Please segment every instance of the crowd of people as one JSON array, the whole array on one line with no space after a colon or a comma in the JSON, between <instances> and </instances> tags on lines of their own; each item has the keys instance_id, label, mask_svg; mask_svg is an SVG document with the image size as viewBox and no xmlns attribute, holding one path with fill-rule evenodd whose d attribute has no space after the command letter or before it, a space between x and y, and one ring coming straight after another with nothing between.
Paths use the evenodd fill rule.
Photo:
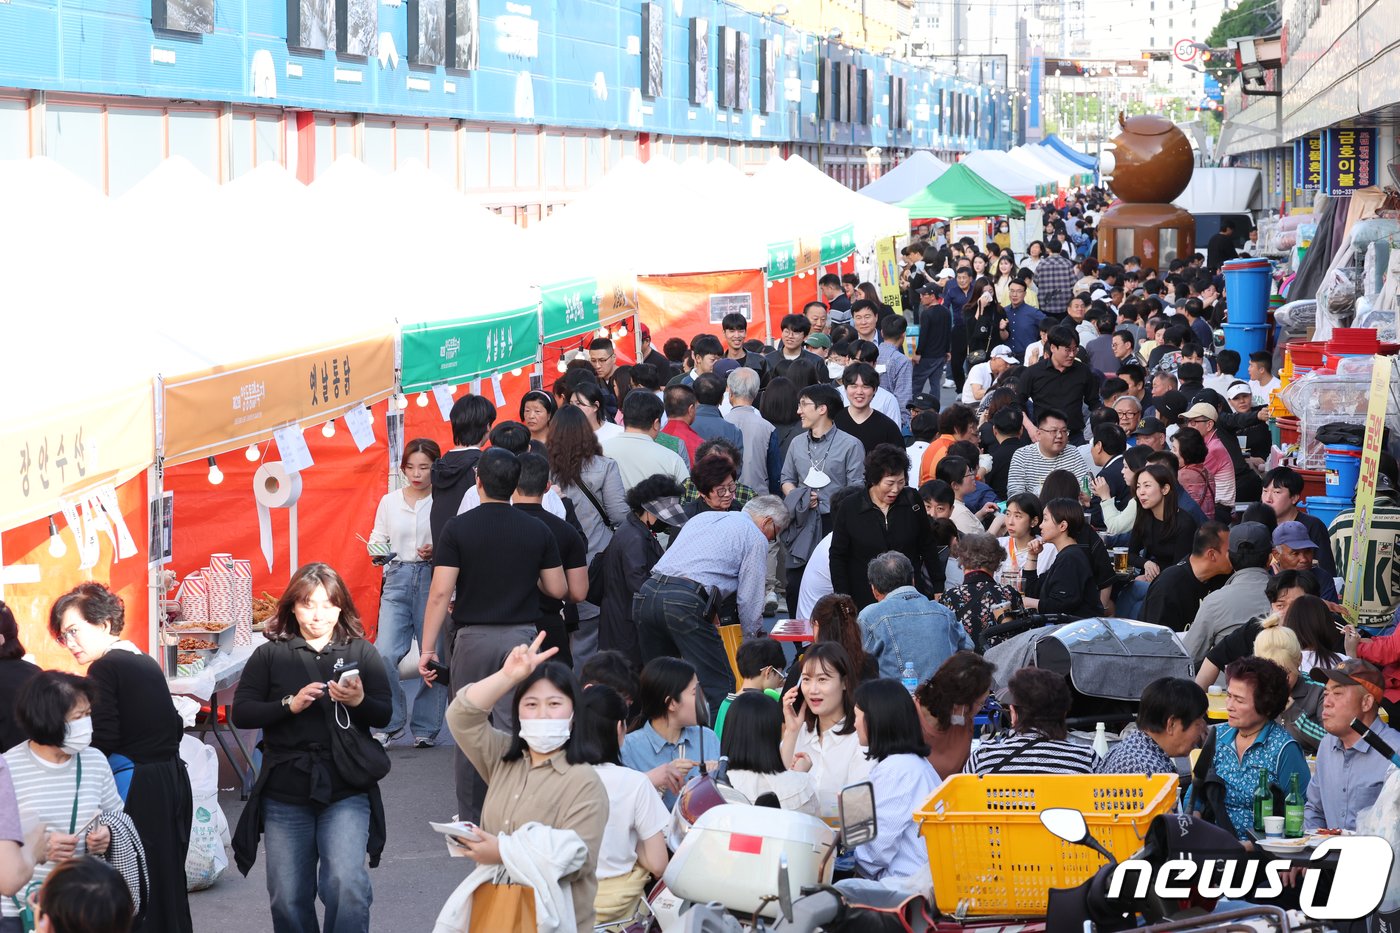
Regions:
<instances>
[{"instance_id":1,"label":"crowd of people","mask_svg":"<svg viewBox=\"0 0 1400 933\"><path fill-rule=\"evenodd\" d=\"M1177 760L1203 746L1184 805L1245 838L1257 779L1306 792L1309 828L1350 829L1379 792L1389 764L1349 731L1358 717L1397 744L1378 714L1400 702L1400 635L1393 634L1398 578L1371 558L1360 580L1360 615L1341 625L1337 573L1350 557L1352 513L1327 526L1305 512L1302 475L1285 465L1265 470L1273 357L1218 348L1214 331L1227 317L1223 279L1203 255L1102 265L1093 256L1098 193L1045 212L1045 235L1018 258L1000 228L985 243L947 240L945 226L919 227L903 252L901 308L854 275L821 277L822 299L783 317L775 346L748 338L749 321L731 313L714 332L655 345L646 326L633 364L606 338L592 339L549 389L530 391L511 413L474 394L452 405L450 448L423 437L403 444L402 485L379 505L368 548L385 566L377 636L370 644L341 575L322 563L297 570L236 692L234 725L263 731L264 766L235 838L240 869L265 852L273 930L310 933L321 899L327 931L369 929L370 873L385 845L383 748L400 739L431 747L445 723L457 747L452 808L475 831L453 842L480 867L444 906L438 929L467 929L474 891L501 865L529 864L532 883L563 929L628 918L675 845L677 796L700 769L725 756L734 792L832 820L841 788L871 781L881 834L854 852L856 871L872 880L928 876L928 855L913 814L945 778L958 773L1180 773ZM188 929L184 890L163 873L184 860L171 826L189 823L169 800L188 800L188 783L170 763L179 722L156 729L152 711L169 703L155 663L122 647L120 602L92 584L56 603L50 629L90 670L86 679L36 671L17 697L6 762L21 804L48 814L48 845L0 811L4 890L62 878L73 857L104 852L107 823L77 837L65 810L126 813L146 842L153 886L143 911L183 917L147 929ZM1104 757L1069 731L1073 695L1063 675L1030 666L993 685L994 626L1023 612L1137 619L1175 630L1200 674L1145 684L1135 721ZM1391 551L1400 528L1395 459L1385 454L1369 549ZM795 657L766 634L779 610L810 625L810 639ZM975 721L995 686L1007 711L1009 734L986 742ZM410 705L396 671L416 640L422 684ZM86 764L78 807L55 769ZM1208 691L1224 692L1227 720L1208 727ZM128 791L112 781L118 755L134 763Z\"/></svg>"}]
</instances>

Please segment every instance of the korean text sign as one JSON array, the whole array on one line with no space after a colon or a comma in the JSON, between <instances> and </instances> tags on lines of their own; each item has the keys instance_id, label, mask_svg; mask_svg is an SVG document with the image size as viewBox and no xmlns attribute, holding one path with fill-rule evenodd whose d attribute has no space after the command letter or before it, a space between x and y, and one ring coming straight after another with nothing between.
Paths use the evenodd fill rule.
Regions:
<instances>
[{"instance_id":1,"label":"korean text sign","mask_svg":"<svg viewBox=\"0 0 1400 933\"><path fill-rule=\"evenodd\" d=\"M1340 195L1359 188L1369 187L1375 183L1376 130L1372 128L1344 128L1326 130L1323 134L1323 169L1322 190L1329 195Z\"/></svg>"}]
</instances>

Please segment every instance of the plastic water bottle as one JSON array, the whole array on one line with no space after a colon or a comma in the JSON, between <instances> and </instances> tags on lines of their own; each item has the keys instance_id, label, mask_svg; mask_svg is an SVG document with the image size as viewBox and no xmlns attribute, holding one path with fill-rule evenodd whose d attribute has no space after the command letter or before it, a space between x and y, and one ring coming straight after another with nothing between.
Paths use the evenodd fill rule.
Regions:
<instances>
[{"instance_id":1,"label":"plastic water bottle","mask_svg":"<svg viewBox=\"0 0 1400 933\"><path fill-rule=\"evenodd\" d=\"M905 688L912 696L915 692L918 686L919 681L912 662L907 662L904 667L901 680Z\"/></svg>"},{"instance_id":2,"label":"plastic water bottle","mask_svg":"<svg viewBox=\"0 0 1400 933\"><path fill-rule=\"evenodd\" d=\"M1109 752L1105 726L1105 722L1097 722L1092 746L1096 754L1102 759L1106 759Z\"/></svg>"}]
</instances>

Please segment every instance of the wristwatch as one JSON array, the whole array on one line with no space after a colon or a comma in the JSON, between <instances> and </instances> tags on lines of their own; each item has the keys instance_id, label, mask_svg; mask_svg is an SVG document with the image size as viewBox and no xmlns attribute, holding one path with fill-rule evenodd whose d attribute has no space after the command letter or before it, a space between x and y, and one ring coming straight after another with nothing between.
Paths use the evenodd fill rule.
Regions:
<instances>
[{"instance_id":1,"label":"wristwatch","mask_svg":"<svg viewBox=\"0 0 1400 933\"><path fill-rule=\"evenodd\" d=\"M291 711L295 712L292 708L292 704L295 696L290 694L283 697L281 701L281 705Z\"/></svg>"}]
</instances>

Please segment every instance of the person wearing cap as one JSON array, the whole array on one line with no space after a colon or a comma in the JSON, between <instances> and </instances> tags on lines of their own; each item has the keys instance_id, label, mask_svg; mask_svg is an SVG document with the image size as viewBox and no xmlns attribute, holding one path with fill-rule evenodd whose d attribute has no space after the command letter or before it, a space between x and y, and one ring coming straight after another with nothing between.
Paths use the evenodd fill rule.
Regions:
<instances>
[{"instance_id":1,"label":"person wearing cap","mask_svg":"<svg viewBox=\"0 0 1400 933\"><path fill-rule=\"evenodd\" d=\"M1242 522L1229 529L1229 561L1234 570L1224 586L1203 598L1193 621L1182 637L1183 645L1198 668L1216 643L1252 618L1268 613L1272 609L1266 591L1270 578L1268 567L1272 546L1269 529L1257 522Z\"/></svg>"},{"instance_id":2,"label":"person wearing cap","mask_svg":"<svg viewBox=\"0 0 1400 933\"><path fill-rule=\"evenodd\" d=\"M1304 500L1304 478L1290 467L1282 466L1269 471L1263 478L1260 501L1273 509L1276 518L1275 527L1288 522L1301 522L1317 549L1314 557L1317 563L1329 577L1337 577L1338 564L1333 561L1332 547L1327 525L1318 518L1301 510L1300 506Z\"/></svg>"},{"instance_id":3,"label":"person wearing cap","mask_svg":"<svg viewBox=\"0 0 1400 933\"><path fill-rule=\"evenodd\" d=\"M964 385L961 401L972 406L981 401L997 379L1012 366L1016 365L1017 359L1010 347L1005 344L999 344L990 351L988 359L971 367Z\"/></svg>"},{"instance_id":4,"label":"person wearing cap","mask_svg":"<svg viewBox=\"0 0 1400 933\"><path fill-rule=\"evenodd\" d=\"M831 338L826 333L813 333L806 338L803 344L805 348L823 360L828 359L832 346Z\"/></svg>"},{"instance_id":5,"label":"person wearing cap","mask_svg":"<svg viewBox=\"0 0 1400 933\"><path fill-rule=\"evenodd\" d=\"M1303 573L1311 573L1316 577L1319 587L1319 595L1328 602L1336 602L1338 598L1333 578L1315 565L1316 544L1310 537L1305 526L1299 521L1289 521L1278 524L1272 533L1273 562L1277 570L1293 570Z\"/></svg>"},{"instance_id":6,"label":"person wearing cap","mask_svg":"<svg viewBox=\"0 0 1400 933\"><path fill-rule=\"evenodd\" d=\"M1357 815L1375 802L1394 765L1350 727L1357 718L1393 749L1400 749L1400 732L1379 720L1379 713L1384 697L1381 672L1373 665L1361 659L1349 659L1332 669L1314 668L1309 676L1315 681L1326 682L1321 711L1322 726L1327 732L1317 751L1314 777L1307 790L1304 814L1304 829L1309 832L1325 829L1355 831Z\"/></svg>"},{"instance_id":7,"label":"person wearing cap","mask_svg":"<svg viewBox=\"0 0 1400 933\"><path fill-rule=\"evenodd\" d=\"M1233 431L1237 437L1243 436L1242 452L1251 457L1261 459L1267 457L1272 442L1267 422L1267 408L1255 409L1251 390L1246 382L1234 379L1225 389L1223 393L1231 409L1230 413L1221 413L1220 425L1222 430Z\"/></svg>"},{"instance_id":8,"label":"person wearing cap","mask_svg":"<svg viewBox=\"0 0 1400 933\"><path fill-rule=\"evenodd\" d=\"M640 362L654 366L663 384L675 375L675 368L662 352L657 350L653 345L651 331L647 325L641 324L639 330L641 351L640 356Z\"/></svg>"},{"instance_id":9,"label":"person wearing cap","mask_svg":"<svg viewBox=\"0 0 1400 933\"><path fill-rule=\"evenodd\" d=\"M1215 502L1217 515L1227 520L1232 515L1236 497L1236 483L1234 462L1217 433L1218 410L1208 403L1198 402L1186 410L1179 418L1180 424L1197 429L1206 441L1207 447L1206 469L1216 480Z\"/></svg>"},{"instance_id":10,"label":"person wearing cap","mask_svg":"<svg viewBox=\"0 0 1400 933\"><path fill-rule=\"evenodd\" d=\"M919 307L918 311L919 333L914 355L910 358L913 364L912 389L913 393L922 393L926 387L936 395L942 388L944 375L951 356L951 345L954 317L952 310L942 302L943 288L931 282L918 290Z\"/></svg>"},{"instance_id":11,"label":"person wearing cap","mask_svg":"<svg viewBox=\"0 0 1400 933\"><path fill-rule=\"evenodd\" d=\"M1136 444L1158 451L1166 450L1166 427L1158 418L1152 417L1143 418L1133 434Z\"/></svg>"}]
</instances>

